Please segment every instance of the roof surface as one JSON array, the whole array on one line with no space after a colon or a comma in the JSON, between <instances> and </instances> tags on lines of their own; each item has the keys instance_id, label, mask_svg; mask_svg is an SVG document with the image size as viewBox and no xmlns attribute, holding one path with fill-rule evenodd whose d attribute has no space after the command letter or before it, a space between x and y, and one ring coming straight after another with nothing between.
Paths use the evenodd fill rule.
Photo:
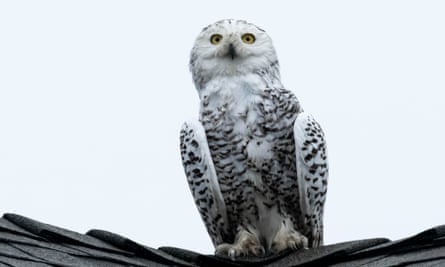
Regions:
<instances>
[{"instance_id":1,"label":"roof surface","mask_svg":"<svg viewBox=\"0 0 445 267\"><path fill-rule=\"evenodd\" d=\"M325 246L314 249L287 252L270 258L244 258L233 261L229 258L201 254L179 248L169 247L152 248L142 245L122 236L102 230L91 230L84 234L79 233L46 224L15 214L4 214L0 221L0 267L13 266L28 267L47 267L51 266L78 267L88 267L97 266L101 267L140 266L263 266L271 267L296 266L333 266L337 267L376 266L420 266L424 267L445 266L445 225L430 229L408 238L396 241L380 238L347 242Z\"/></svg>"}]
</instances>

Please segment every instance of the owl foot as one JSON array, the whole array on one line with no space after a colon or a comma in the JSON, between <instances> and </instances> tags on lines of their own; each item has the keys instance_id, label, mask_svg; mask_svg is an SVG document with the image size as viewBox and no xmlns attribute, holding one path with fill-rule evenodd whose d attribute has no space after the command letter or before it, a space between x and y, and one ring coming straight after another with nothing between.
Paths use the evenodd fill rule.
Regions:
<instances>
[{"instance_id":1,"label":"owl foot","mask_svg":"<svg viewBox=\"0 0 445 267\"><path fill-rule=\"evenodd\" d=\"M308 238L297 231L293 229L293 227L288 222L283 224L281 228L276 235L272 243L270 248L271 252L275 254L279 253L288 249L294 250L303 249L308 249Z\"/></svg>"},{"instance_id":2,"label":"owl foot","mask_svg":"<svg viewBox=\"0 0 445 267\"><path fill-rule=\"evenodd\" d=\"M215 253L217 255L222 255L231 257L233 259L240 256L261 256L265 254L265 250L260 241L257 235L249 231L243 229L243 230L239 231L237 235L233 244L224 243L217 246Z\"/></svg>"}]
</instances>

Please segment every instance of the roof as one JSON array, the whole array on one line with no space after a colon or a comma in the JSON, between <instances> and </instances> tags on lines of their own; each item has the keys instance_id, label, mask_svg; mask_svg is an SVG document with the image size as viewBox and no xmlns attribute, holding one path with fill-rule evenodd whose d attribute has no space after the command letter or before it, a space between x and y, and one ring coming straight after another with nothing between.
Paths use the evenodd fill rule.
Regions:
<instances>
[{"instance_id":1,"label":"roof","mask_svg":"<svg viewBox=\"0 0 445 267\"><path fill-rule=\"evenodd\" d=\"M333 266L337 267L374 266L445 266L445 225L432 228L409 238L393 241L383 238L379 238L347 242L324 246L313 249L288 252L268 258L244 258L233 261L229 258L201 254L183 249L171 247L161 247L156 249L139 244L125 237L104 230L90 230L85 235L58 227L43 223L15 214L4 214L0 221L0 267L12 266L29 267L47 267L51 266L78 267L85 267L96 266L100 267L141 266L252 266L282 267L287 266Z\"/></svg>"}]
</instances>

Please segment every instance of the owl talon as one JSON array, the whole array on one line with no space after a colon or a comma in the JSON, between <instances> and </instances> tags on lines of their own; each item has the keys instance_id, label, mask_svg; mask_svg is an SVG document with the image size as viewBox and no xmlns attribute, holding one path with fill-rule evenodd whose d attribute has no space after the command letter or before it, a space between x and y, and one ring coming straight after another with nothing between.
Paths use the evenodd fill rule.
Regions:
<instances>
[{"instance_id":1,"label":"owl talon","mask_svg":"<svg viewBox=\"0 0 445 267\"><path fill-rule=\"evenodd\" d=\"M238 257L247 256L261 256L265 255L265 251L264 247L260 245L258 246L248 246L242 247L242 246L238 244L239 245L222 244L217 247L215 253L217 255L223 256L227 256L234 260Z\"/></svg>"},{"instance_id":2,"label":"owl talon","mask_svg":"<svg viewBox=\"0 0 445 267\"><path fill-rule=\"evenodd\" d=\"M263 246L258 246L256 247L255 247L251 249L251 253L256 256L262 256L266 254L265 250Z\"/></svg>"},{"instance_id":3,"label":"owl talon","mask_svg":"<svg viewBox=\"0 0 445 267\"><path fill-rule=\"evenodd\" d=\"M300 234L292 234L283 239L275 241L272 245L271 247L271 251L278 253L288 249L295 250L303 249L307 249L308 247L308 239L304 236Z\"/></svg>"},{"instance_id":4,"label":"owl talon","mask_svg":"<svg viewBox=\"0 0 445 267\"><path fill-rule=\"evenodd\" d=\"M271 246L271 251L275 253L279 253L280 252L288 249L295 250L308 248L308 238L297 231L294 230L291 226L290 222L282 223L282 227L275 237L273 242Z\"/></svg>"},{"instance_id":5,"label":"owl talon","mask_svg":"<svg viewBox=\"0 0 445 267\"><path fill-rule=\"evenodd\" d=\"M297 250L298 248L298 246L296 242L292 240L290 240L289 243L289 248L291 248L293 250Z\"/></svg>"},{"instance_id":6,"label":"owl talon","mask_svg":"<svg viewBox=\"0 0 445 267\"><path fill-rule=\"evenodd\" d=\"M238 233L235 240L234 244L230 244L224 243L217 246L215 254L218 255L224 255L228 256L233 259L240 256L247 256L251 255L256 256L260 256L265 255L265 248L261 244L257 235L248 230L241 229Z\"/></svg>"},{"instance_id":7,"label":"owl talon","mask_svg":"<svg viewBox=\"0 0 445 267\"><path fill-rule=\"evenodd\" d=\"M231 248L230 250L229 248L228 256L233 259L239 255L239 252L233 248Z\"/></svg>"}]
</instances>

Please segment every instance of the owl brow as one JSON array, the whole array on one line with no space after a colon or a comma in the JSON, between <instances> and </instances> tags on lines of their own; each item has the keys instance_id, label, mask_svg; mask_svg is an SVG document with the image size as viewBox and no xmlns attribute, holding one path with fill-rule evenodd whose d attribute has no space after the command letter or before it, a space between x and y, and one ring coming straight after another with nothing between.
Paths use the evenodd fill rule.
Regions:
<instances>
[{"instance_id":1,"label":"owl brow","mask_svg":"<svg viewBox=\"0 0 445 267\"><path fill-rule=\"evenodd\" d=\"M263 29L258 27L259 26L255 26L259 31L264 32L266 31L264 30Z\"/></svg>"},{"instance_id":2,"label":"owl brow","mask_svg":"<svg viewBox=\"0 0 445 267\"><path fill-rule=\"evenodd\" d=\"M208 28L212 25L209 25L205 27L200 31L202 32L206 31L208 29L210 29Z\"/></svg>"}]
</instances>

